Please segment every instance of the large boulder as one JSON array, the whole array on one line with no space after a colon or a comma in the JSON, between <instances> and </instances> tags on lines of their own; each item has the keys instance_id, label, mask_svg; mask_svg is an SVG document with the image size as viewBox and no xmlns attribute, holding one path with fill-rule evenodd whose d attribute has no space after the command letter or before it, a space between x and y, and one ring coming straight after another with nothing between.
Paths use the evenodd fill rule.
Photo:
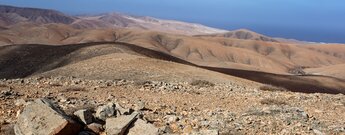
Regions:
<instances>
[{"instance_id":1,"label":"large boulder","mask_svg":"<svg viewBox=\"0 0 345 135\"><path fill-rule=\"evenodd\" d=\"M159 133L159 129L154 126L154 125L146 123L144 120L138 119L133 125L133 127L129 129L128 134L129 135L158 135Z\"/></svg>"},{"instance_id":2,"label":"large boulder","mask_svg":"<svg viewBox=\"0 0 345 135\"><path fill-rule=\"evenodd\" d=\"M106 119L106 134L109 135L124 135L127 129L132 122L135 121L138 114L139 113L133 113L130 115L123 115L119 117L114 118L110 118Z\"/></svg>"},{"instance_id":3,"label":"large boulder","mask_svg":"<svg viewBox=\"0 0 345 135\"><path fill-rule=\"evenodd\" d=\"M33 102L28 104L24 109L22 113L20 114L16 124L15 123L14 130L16 135L73 135L78 134L81 129L81 126L77 123L68 117L67 116L63 111L59 109L47 99L38 99Z\"/></svg>"},{"instance_id":4,"label":"large boulder","mask_svg":"<svg viewBox=\"0 0 345 135\"><path fill-rule=\"evenodd\" d=\"M115 116L117 112L116 111L116 104L112 103L108 103L108 104L101 106L97 108L95 116L99 119L105 121L107 118Z\"/></svg>"}]
</instances>

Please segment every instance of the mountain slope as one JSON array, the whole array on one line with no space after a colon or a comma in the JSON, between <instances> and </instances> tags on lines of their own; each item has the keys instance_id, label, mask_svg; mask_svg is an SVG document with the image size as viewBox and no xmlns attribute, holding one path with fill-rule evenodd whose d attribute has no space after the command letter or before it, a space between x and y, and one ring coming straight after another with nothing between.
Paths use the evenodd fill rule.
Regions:
<instances>
[{"instance_id":1,"label":"mountain slope","mask_svg":"<svg viewBox=\"0 0 345 135\"><path fill-rule=\"evenodd\" d=\"M9 25L21 22L30 22L43 24L48 23L57 23L70 24L70 23L74 22L75 18L70 16L65 15L62 13L57 11L45 9L29 8L21 8L17 7L0 5L0 17L2 21L3 24L8 25Z\"/></svg>"},{"instance_id":2,"label":"mountain slope","mask_svg":"<svg viewBox=\"0 0 345 135\"><path fill-rule=\"evenodd\" d=\"M282 87L292 91L311 93L317 92L326 93L345 93L345 87L344 80L329 77L319 76L304 76L282 75L251 71L234 69L208 67L204 66L199 66L161 52L156 51L140 47L135 45L115 42L101 42L95 43L74 44L58 46L42 45L13 45L0 47L0 78L12 78L36 76L43 76L47 77L54 76L72 76L80 78L93 79L106 79L110 80L123 79L139 81L157 81L180 82L191 82L195 80L205 80L216 83L236 82L245 86L258 86L262 85L251 81L269 84ZM252 81L243 80L248 79Z\"/></svg>"},{"instance_id":3,"label":"mountain slope","mask_svg":"<svg viewBox=\"0 0 345 135\"><path fill-rule=\"evenodd\" d=\"M33 27L28 28L25 26L21 27L17 26L6 30L0 31L0 42L3 42L3 45L10 44L32 44L36 43L45 44L67 44L108 41L112 42L116 41L134 44L162 52L185 60L199 65L216 67L242 69L283 74L288 74L290 70L299 67L315 68L319 67L345 63L345 59L341 57L337 57L309 49L305 45L289 44L273 42L268 42L253 40L247 40L219 37L195 37L163 33L144 30L116 29L104 29L84 30L71 28L70 26L58 24L50 24ZM336 52L339 49L332 49Z\"/></svg>"},{"instance_id":4,"label":"mountain slope","mask_svg":"<svg viewBox=\"0 0 345 135\"><path fill-rule=\"evenodd\" d=\"M72 25L77 28L129 28L149 30L164 32L170 33L190 35L205 34L222 33L227 31L209 27L198 24L189 23L177 21L169 20L164 20L146 16L142 17L132 16L123 14L115 13L110 13L108 14L104 14L96 16L79 16L80 19L73 23Z\"/></svg>"},{"instance_id":5,"label":"mountain slope","mask_svg":"<svg viewBox=\"0 0 345 135\"><path fill-rule=\"evenodd\" d=\"M0 78L22 78L32 76L72 76L89 79L99 79L106 80L123 79L139 81L148 81L152 80L157 81L182 82L190 82L198 79L221 83L227 82L230 80L237 82L237 81L248 84L252 84L259 85L256 83L235 77L228 76L223 74L196 67L192 64L183 60L173 57L163 53L154 51L130 44L120 43L101 42L97 43L91 43L64 45L60 46L38 45L13 45L0 47ZM209 76L214 76L213 78L209 78Z\"/></svg>"},{"instance_id":6,"label":"mountain slope","mask_svg":"<svg viewBox=\"0 0 345 135\"><path fill-rule=\"evenodd\" d=\"M219 29L213 28L198 24L170 20L166 20L149 17L139 17L116 13L112 13L90 16L72 16L66 15L60 12L52 10L32 8L25 8L9 6L0 6L0 26L7 26L15 24L24 22L38 24L45 24L54 23L69 24L75 28L82 29L108 28L127 28L151 30L172 33L190 35L205 34L209 34L227 32L227 31Z\"/></svg>"},{"instance_id":7,"label":"mountain slope","mask_svg":"<svg viewBox=\"0 0 345 135\"><path fill-rule=\"evenodd\" d=\"M215 34L203 35L199 35L196 37L219 37L230 38L239 39L252 40L265 41L274 42L278 42L278 40L271 38L267 36L262 35L249 30L244 29L241 29L237 30L224 33Z\"/></svg>"},{"instance_id":8,"label":"mountain slope","mask_svg":"<svg viewBox=\"0 0 345 135\"><path fill-rule=\"evenodd\" d=\"M345 71L344 73L345 68L345 64L337 64L339 65L334 65L322 67L316 68L309 68L305 70L308 74L321 75L328 76L332 76L343 79L345 80Z\"/></svg>"}]
</instances>

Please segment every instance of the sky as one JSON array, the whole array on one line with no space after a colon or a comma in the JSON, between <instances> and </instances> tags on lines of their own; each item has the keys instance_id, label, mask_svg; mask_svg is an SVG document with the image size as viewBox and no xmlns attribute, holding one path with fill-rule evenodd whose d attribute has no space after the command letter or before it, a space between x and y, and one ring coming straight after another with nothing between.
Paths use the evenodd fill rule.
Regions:
<instances>
[{"instance_id":1,"label":"sky","mask_svg":"<svg viewBox=\"0 0 345 135\"><path fill-rule=\"evenodd\" d=\"M90 14L94 14L110 12L118 12L142 16L150 16L158 18L184 21L189 22L198 23L209 26L228 30L232 30L244 28L263 34L274 37L291 38L306 41L336 43L345 43L345 0L0 0L0 4L16 6L55 9L70 15Z\"/></svg>"}]
</instances>

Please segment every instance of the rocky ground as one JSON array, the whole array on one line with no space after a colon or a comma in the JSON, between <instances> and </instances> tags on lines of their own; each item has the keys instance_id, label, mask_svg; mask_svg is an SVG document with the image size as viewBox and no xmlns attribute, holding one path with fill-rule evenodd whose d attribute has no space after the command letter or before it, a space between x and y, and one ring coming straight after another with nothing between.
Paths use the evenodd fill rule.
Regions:
<instances>
[{"instance_id":1,"label":"rocky ground","mask_svg":"<svg viewBox=\"0 0 345 135\"><path fill-rule=\"evenodd\" d=\"M78 116L83 109L91 112L100 121L91 121L94 125L98 123L99 131L89 130L79 134L105 134L109 129L109 124L118 120L99 119L99 109L113 103L115 110L128 110L128 114L122 114L127 118L139 117L132 126L126 127L126 130L140 130L134 125L146 124L147 127L153 128L155 134L274 134L345 134L345 96L342 94L335 95L318 93L312 94L296 93L284 91L263 91L253 86L244 86L233 82L223 83L213 83L201 80L192 82L167 82L155 81L139 82L124 80L88 80L71 77L65 77L47 78L38 77L34 78L5 80L0 80L0 116L1 134L14 134L13 128L19 118L22 117L24 108L27 107L29 102L37 100L39 98L45 98L51 100L53 104L57 105L71 118ZM108 117L113 117L123 118L114 114ZM154 128L150 126L154 124Z\"/></svg>"}]
</instances>

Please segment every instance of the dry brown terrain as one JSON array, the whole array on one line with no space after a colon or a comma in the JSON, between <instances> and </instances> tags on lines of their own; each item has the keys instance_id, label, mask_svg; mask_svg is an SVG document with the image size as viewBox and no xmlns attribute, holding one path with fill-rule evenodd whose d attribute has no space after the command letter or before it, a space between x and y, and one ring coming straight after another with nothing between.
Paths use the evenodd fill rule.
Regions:
<instances>
[{"instance_id":1,"label":"dry brown terrain","mask_svg":"<svg viewBox=\"0 0 345 135\"><path fill-rule=\"evenodd\" d=\"M345 74L344 72L345 68L345 64L338 64L340 65L335 65L322 67L318 68L311 68L304 70L309 74L320 75L329 76L333 76L338 78L345 79Z\"/></svg>"},{"instance_id":2,"label":"dry brown terrain","mask_svg":"<svg viewBox=\"0 0 345 135\"><path fill-rule=\"evenodd\" d=\"M102 120L93 122L100 125L99 131L91 130L87 124L83 125L74 112L81 109L88 109L96 120L98 109L111 102L115 103L118 110L118 104L138 114L138 119L158 130L155 134L213 135L244 134L345 134L345 99L345 73L345 44L319 44L272 38L247 30L225 31L195 24L145 17L138 17L115 13L98 15L73 17L51 10L0 6L0 134L10 135L14 133L13 126L28 123L47 125L55 125L44 120L43 114L31 114L39 120L26 120L25 109L37 98L47 98L68 114L65 114L85 127L79 132L88 135L106 134L108 121ZM134 128L133 123L125 129L130 130ZM121 117L113 114L109 117L114 118ZM29 126L34 131L40 126L33 128Z\"/></svg>"},{"instance_id":3,"label":"dry brown terrain","mask_svg":"<svg viewBox=\"0 0 345 135\"><path fill-rule=\"evenodd\" d=\"M111 80L122 79L141 81L159 81L182 82L191 82L197 78L214 82L223 83L232 80L244 81L247 84L255 83L249 81L200 68L194 66L190 63L163 53L147 49L134 45L122 43L108 43L92 43L65 45L61 46L37 45L13 45L0 47L1 67L0 78L21 78L33 76L44 76L48 77L53 76L72 76L89 79L107 79ZM211 78L208 76L215 76Z\"/></svg>"},{"instance_id":4,"label":"dry brown terrain","mask_svg":"<svg viewBox=\"0 0 345 135\"><path fill-rule=\"evenodd\" d=\"M241 29L237 30L224 33L213 34L203 35L197 35L197 37L221 37L230 38L239 39L254 40L263 41L274 42L278 42L278 40L269 37L264 35L259 34L249 30L244 29Z\"/></svg>"},{"instance_id":5,"label":"dry brown terrain","mask_svg":"<svg viewBox=\"0 0 345 135\"><path fill-rule=\"evenodd\" d=\"M345 62L342 51L344 45L314 45L296 44L254 40L248 39L241 39L222 37L195 37L142 30L124 29L98 29L86 30L76 29L64 24L54 24L36 25L28 23L14 25L6 30L0 31L0 37L3 45L10 44L35 44L60 45L80 43L99 42L116 42L129 43L137 46L154 50L191 63L195 66L214 67L214 69L223 68L220 72L262 83L269 84L287 88L292 91L319 92L337 93L344 90L344 80L333 78L339 76L329 76L333 74L323 74L323 76L296 76L290 74L295 74L306 75L303 69L310 68L317 68L327 66L342 64ZM341 68L335 70L341 72ZM321 49L310 49L313 47ZM7 72L7 70L2 70L3 72ZM259 76L254 78L250 76ZM330 82L328 83L320 83L322 82ZM319 51L324 50L325 52Z\"/></svg>"},{"instance_id":6,"label":"dry brown terrain","mask_svg":"<svg viewBox=\"0 0 345 135\"><path fill-rule=\"evenodd\" d=\"M110 80L87 80L78 78L66 77L58 77L56 78L29 78L25 79L1 81L2 86L0 90L2 92L0 106L1 111L0 116L1 123L0 134L11 134L11 128L16 120L16 113L25 107L24 103L18 102L23 100L28 102L34 99L44 97L48 97L57 103L69 114L76 110L83 108L87 108L92 109L111 101L116 102L125 107L134 109L140 102L144 102L145 110L140 111L146 120L155 125L161 129L161 134L189 134L195 131L206 129L219 131L220 135L237 134L309 134L311 135L320 133L329 134L341 134L345 133L344 120L345 104L344 95L316 94L307 94L291 92L267 91L261 91L257 87L239 84L235 82L221 83L215 83L215 86L205 87L194 86L189 83L173 83L161 84L161 82L151 82L141 83L128 81ZM179 88L170 88L170 85L175 86L182 86Z\"/></svg>"},{"instance_id":7,"label":"dry brown terrain","mask_svg":"<svg viewBox=\"0 0 345 135\"><path fill-rule=\"evenodd\" d=\"M47 9L27 8L7 6L0 5L0 26L8 26L16 24L25 22L26 23L43 24L56 23L69 25L73 27L78 29L113 28L130 28L148 30L162 31L170 33L183 34L189 35L206 34L222 33L228 31L209 27L200 24L190 23L172 20L167 20L159 19L151 17L143 16L135 16L127 15L119 13L110 13L97 15L83 16L73 16L67 15L57 11Z\"/></svg>"},{"instance_id":8,"label":"dry brown terrain","mask_svg":"<svg viewBox=\"0 0 345 135\"><path fill-rule=\"evenodd\" d=\"M75 29L66 25L58 24L50 24L27 28L26 26L31 24L14 26L7 30L1 31L0 39L3 45L8 44L60 44L66 44L111 41L125 42L133 44L163 52L199 65L250 70L283 74L287 74L291 70L297 67L310 68L314 68L339 64L343 64L345 60L342 52L344 49L343 45L332 45L327 49L310 49L309 45L303 45L274 42L269 42L246 39L247 40L222 37L193 37L181 35L176 35L158 32L138 30L118 29L106 29L85 30ZM320 47L323 45L315 45Z\"/></svg>"},{"instance_id":9,"label":"dry brown terrain","mask_svg":"<svg viewBox=\"0 0 345 135\"><path fill-rule=\"evenodd\" d=\"M91 79L124 79L144 81L149 80L171 81L175 82L184 81L191 82L195 78L204 79L210 81L221 82L225 82L233 76L247 79L264 84L269 84L286 88L291 91L311 93L319 92L324 93L345 93L345 87L344 80L325 76L310 76L306 75L302 76L273 74L269 73L247 70L211 67L207 66L199 66L184 60L159 51L150 50L136 45L118 42L117 43L107 42L96 42L94 43L75 44L58 46L42 45L14 45L4 46L0 48L1 64L0 69L2 69L0 73L0 78L19 78L33 76L72 76ZM212 72L206 70L216 71ZM221 74L215 72L224 73ZM223 74L231 75L227 76Z\"/></svg>"}]
</instances>

